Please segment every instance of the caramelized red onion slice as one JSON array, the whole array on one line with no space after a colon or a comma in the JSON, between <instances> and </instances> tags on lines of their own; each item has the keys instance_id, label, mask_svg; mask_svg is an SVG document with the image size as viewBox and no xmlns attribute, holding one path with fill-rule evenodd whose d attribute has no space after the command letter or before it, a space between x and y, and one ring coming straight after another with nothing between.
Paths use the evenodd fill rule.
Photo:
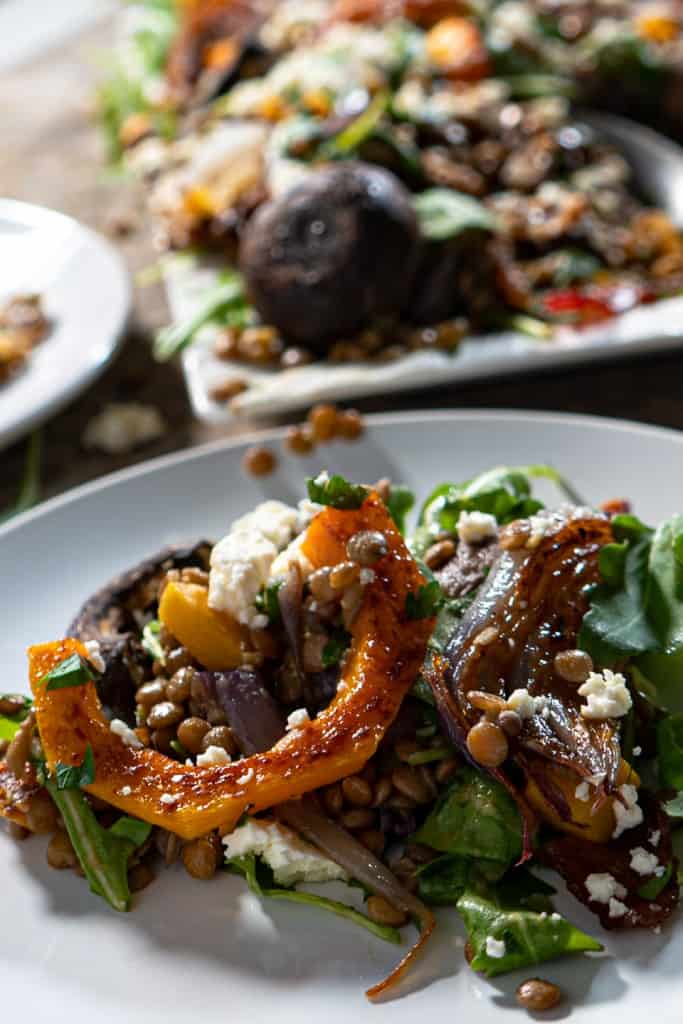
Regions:
<instances>
[{"instance_id":1,"label":"caramelized red onion slice","mask_svg":"<svg viewBox=\"0 0 683 1024\"><path fill-rule=\"evenodd\" d=\"M255 670L244 668L225 672L200 672L193 683L193 699L204 706L216 706L225 713L241 751L247 756L268 750L285 734L284 718L275 700L266 688L262 675Z\"/></svg>"},{"instance_id":2,"label":"caramelized red onion slice","mask_svg":"<svg viewBox=\"0 0 683 1024\"><path fill-rule=\"evenodd\" d=\"M388 976L365 993L372 1002L394 994L396 988L423 949L435 927L435 919L430 909L421 901L400 884L390 870L348 832L319 812L310 796L300 800L282 805L275 809L276 816L292 827L329 857L346 870L349 875L375 894L382 896L394 906L408 914L419 922L420 934L417 942Z\"/></svg>"}]
</instances>

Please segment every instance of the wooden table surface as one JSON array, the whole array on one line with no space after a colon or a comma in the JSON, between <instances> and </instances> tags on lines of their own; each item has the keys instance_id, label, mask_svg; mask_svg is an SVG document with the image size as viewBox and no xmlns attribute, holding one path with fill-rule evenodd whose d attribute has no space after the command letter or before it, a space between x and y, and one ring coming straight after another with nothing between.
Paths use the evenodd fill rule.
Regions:
<instances>
[{"instance_id":1,"label":"wooden table surface","mask_svg":"<svg viewBox=\"0 0 683 1024\"><path fill-rule=\"evenodd\" d=\"M133 274L156 258L142 215L142 197L129 182L115 179L104 172L100 140L91 115L98 61L111 37L111 25L105 21L36 61L0 75L0 121L4 133L0 150L0 194L56 208L109 235L118 216L135 214L141 227L117 242ZM48 497L83 482L140 460L216 438L216 431L193 421L178 368L154 363L149 354L149 332L165 322L166 306L159 287L137 289L133 321L117 360L91 389L54 418L44 432L43 496ZM414 409L493 407L591 413L683 428L683 402L679 393L683 369L683 344L681 354L647 357L600 366L475 383L456 388L424 390L391 397L364 400L358 404L363 411ZM108 401L148 402L160 408L169 428L158 442L125 456L109 456L83 451L80 438L89 419ZM18 489L26 445L20 442L1 454L0 509L9 503ZM220 433L240 434L255 425L242 423Z\"/></svg>"}]
</instances>

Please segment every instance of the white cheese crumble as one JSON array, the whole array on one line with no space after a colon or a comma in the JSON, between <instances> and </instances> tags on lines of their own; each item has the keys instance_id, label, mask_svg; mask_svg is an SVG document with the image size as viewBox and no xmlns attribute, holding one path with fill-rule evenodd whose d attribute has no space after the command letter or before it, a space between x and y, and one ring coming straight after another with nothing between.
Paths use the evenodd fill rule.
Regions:
<instances>
[{"instance_id":1,"label":"white cheese crumble","mask_svg":"<svg viewBox=\"0 0 683 1024\"><path fill-rule=\"evenodd\" d=\"M476 511L469 512L462 509L457 524L457 531L459 539L463 542L469 544L478 544L497 535L497 521L493 515Z\"/></svg>"},{"instance_id":2,"label":"white cheese crumble","mask_svg":"<svg viewBox=\"0 0 683 1024\"><path fill-rule=\"evenodd\" d=\"M631 857L630 862L631 869L641 876L645 876L655 874L660 866L656 855L639 846L630 850Z\"/></svg>"},{"instance_id":3,"label":"white cheese crumble","mask_svg":"<svg viewBox=\"0 0 683 1024\"><path fill-rule=\"evenodd\" d=\"M253 853L261 857L272 870L278 885L289 886L299 882L322 882L348 879L346 872L337 864L322 854L311 844L305 841L289 828L274 821L266 819L249 820L223 839L227 861Z\"/></svg>"},{"instance_id":4,"label":"white cheese crumble","mask_svg":"<svg viewBox=\"0 0 683 1024\"><path fill-rule=\"evenodd\" d=\"M634 757L639 757L642 753L642 748L639 746L634 746L632 752Z\"/></svg>"},{"instance_id":5,"label":"white cheese crumble","mask_svg":"<svg viewBox=\"0 0 683 1024\"><path fill-rule=\"evenodd\" d=\"M536 713L541 712L546 708L546 698L542 696L536 697L532 696L527 689L520 688L513 691L507 698L507 707L511 710L515 711L523 721L532 718Z\"/></svg>"},{"instance_id":6,"label":"white cheese crumble","mask_svg":"<svg viewBox=\"0 0 683 1024\"><path fill-rule=\"evenodd\" d=\"M218 746L210 745L205 752L201 753L197 756L196 762L198 766L206 766L226 764L231 763L231 757L224 748Z\"/></svg>"},{"instance_id":7,"label":"white cheese crumble","mask_svg":"<svg viewBox=\"0 0 683 1024\"><path fill-rule=\"evenodd\" d=\"M84 645L86 649L88 659L94 668L100 673L104 673L106 669L106 664L102 656L100 644L98 640L88 640Z\"/></svg>"},{"instance_id":8,"label":"white cheese crumble","mask_svg":"<svg viewBox=\"0 0 683 1024\"><path fill-rule=\"evenodd\" d=\"M183 774L176 773L171 777L171 781L176 784L182 782L183 778Z\"/></svg>"},{"instance_id":9,"label":"white cheese crumble","mask_svg":"<svg viewBox=\"0 0 683 1024\"><path fill-rule=\"evenodd\" d=\"M124 721L117 719L113 719L110 724L110 731L120 738L124 745L136 749L140 749L144 746L136 734Z\"/></svg>"},{"instance_id":10,"label":"white cheese crumble","mask_svg":"<svg viewBox=\"0 0 683 1024\"><path fill-rule=\"evenodd\" d=\"M291 731L300 727L311 720L308 711L304 708L294 710L290 713L287 719L286 728L287 731Z\"/></svg>"},{"instance_id":11,"label":"white cheese crumble","mask_svg":"<svg viewBox=\"0 0 683 1024\"><path fill-rule=\"evenodd\" d=\"M251 626L262 621L255 607L255 600L262 587L268 582L273 564L279 553L289 545L299 528L299 514L297 510L278 501L266 501L257 506L254 511L236 520L225 537L212 549L209 585L209 606L216 610L228 612L240 623Z\"/></svg>"},{"instance_id":12,"label":"white cheese crumble","mask_svg":"<svg viewBox=\"0 0 683 1024\"><path fill-rule=\"evenodd\" d=\"M628 908L622 901L616 898L611 898L609 901L609 918L616 918L624 916Z\"/></svg>"},{"instance_id":13,"label":"white cheese crumble","mask_svg":"<svg viewBox=\"0 0 683 1024\"><path fill-rule=\"evenodd\" d=\"M592 901L604 904L608 904L613 897L622 898L626 896L627 892L624 886L619 883L610 873L592 873L587 876L584 882L585 887Z\"/></svg>"},{"instance_id":14,"label":"white cheese crumble","mask_svg":"<svg viewBox=\"0 0 683 1024\"><path fill-rule=\"evenodd\" d=\"M506 945L504 940L498 940L491 936L487 936L485 945L486 953L489 957L496 959L502 959L506 954Z\"/></svg>"},{"instance_id":15,"label":"white cheese crumble","mask_svg":"<svg viewBox=\"0 0 683 1024\"><path fill-rule=\"evenodd\" d=\"M366 586L373 582L375 578L375 574L374 570L370 568L365 567L360 570L359 579L361 585Z\"/></svg>"},{"instance_id":16,"label":"white cheese crumble","mask_svg":"<svg viewBox=\"0 0 683 1024\"><path fill-rule=\"evenodd\" d=\"M167 428L157 407L137 403L110 403L87 424L82 439L83 446L87 449L97 449L110 454L123 454L163 436Z\"/></svg>"},{"instance_id":17,"label":"white cheese crumble","mask_svg":"<svg viewBox=\"0 0 683 1024\"><path fill-rule=\"evenodd\" d=\"M658 847L661 836L661 830L654 830L649 834L648 839L649 843L654 847Z\"/></svg>"},{"instance_id":18,"label":"white cheese crumble","mask_svg":"<svg viewBox=\"0 0 683 1024\"><path fill-rule=\"evenodd\" d=\"M578 690L579 695L587 698L586 704L581 706L581 713L584 718L599 720L615 717L624 717L632 707L632 700L623 675L619 673L613 673L609 668L601 672L591 672L586 681Z\"/></svg>"},{"instance_id":19,"label":"white cheese crumble","mask_svg":"<svg viewBox=\"0 0 683 1024\"><path fill-rule=\"evenodd\" d=\"M575 794L576 799L583 802L587 802L590 798L590 789L589 785L585 780L576 787Z\"/></svg>"},{"instance_id":20,"label":"white cheese crumble","mask_svg":"<svg viewBox=\"0 0 683 1024\"><path fill-rule=\"evenodd\" d=\"M621 798L613 800L613 806L616 822L616 827L611 837L617 838L625 831L642 823L643 819L643 812L638 803L638 792L636 786L625 784L618 788L617 792Z\"/></svg>"},{"instance_id":21,"label":"white cheese crumble","mask_svg":"<svg viewBox=\"0 0 683 1024\"><path fill-rule=\"evenodd\" d=\"M120 791L120 795L124 797L128 797L132 795L132 787L128 785L124 785Z\"/></svg>"},{"instance_id":22,"label":"white cheese crumble","mask_svg":"<svg viewBox=\"0 0 683 1024\"><path fill-rule=\"evenodd\" d=\"M270 567L270 577L274 579L286 577L292 565L297 564L305 581L313 572L313 566L309 559L305 556L301 548L306 535L303 531L282 551L277 556Z\"/></svg>"},{"instance_id":23,"label":"white cheese crumble","mask_svg":"<svg viewBox=\"0 0 683 1024\"><path fill-rule=\"evenodd\" d=\"M168 806L174 805L178 799L175 795L168 793L163 793L160 798L160 801L163 805Z\"/></svg>"},{"instance_id":24,"label":"white cheese crumble","mask_svg":"<svg viewBox=\"0 0 683 1024\"><path fill-rule=\"evenodd\" d=\"M250 766L237 780L238 785L246 785L254 779L255 773L254 768Z\"/></svg>"}]
</instances>

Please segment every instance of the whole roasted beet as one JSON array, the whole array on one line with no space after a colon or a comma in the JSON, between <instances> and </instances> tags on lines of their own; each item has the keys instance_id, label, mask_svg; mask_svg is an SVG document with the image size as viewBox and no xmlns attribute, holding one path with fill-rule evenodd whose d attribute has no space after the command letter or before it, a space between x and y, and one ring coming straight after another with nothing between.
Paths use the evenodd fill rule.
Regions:
<instances>
[{"instance_id":1,"label":"whole roasted beet","mask_svg":"<svg viewBox=\"0 0 683 1024\"><path fill-rule=\"evenodd\" d=\"M410 287L417 256L418 226L410 194L393 174L379 167L359 162L346 162L313 172L306 181L280 197L262 206L249 222L241 241L240 260L250 297L264 321L277 327L285 337L323 352L329 339L351 334L373 318L398 312Z\"/></svg>"}]
</instances>

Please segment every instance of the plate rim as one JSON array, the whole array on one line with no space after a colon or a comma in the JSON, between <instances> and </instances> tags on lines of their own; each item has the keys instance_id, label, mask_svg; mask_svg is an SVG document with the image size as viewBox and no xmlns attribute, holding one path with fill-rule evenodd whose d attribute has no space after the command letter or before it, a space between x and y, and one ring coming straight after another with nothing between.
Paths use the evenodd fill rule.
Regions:
<instances>
[{"instance_id":1,"label":"plate rim","mask_svg":"<svg viewBox=\"0 0 683 1024\"><path fill-rule=\"evenodd\" d=\"M218 452L246 447L256 442L277 441L285 437L288 427L284 426L256 429L237 436L221 438L154 457L101 476L69 489L12 518L0 528L0 543L22 528L80 500L123 483L158 471L196 461ZM683 430L624 418L546 410L535 410L484 407L476 409L428 409L368 414L362 417L366 427L396 423L407 425L424 422L455 421L475 422L499 419L525 421L530 424L579 425L586 427L599 427L615 434L638 434L671 441L683 446ZM362 439L354 444L362 444Z\"/></svg>"},{"instance_id":2,"label":"plate rim","mask_svg":"<svg viewBox=\"0 0 683 1024\"><path fill-rule=\"evenodd\" d=\"M88 365L66 386L52 394L38 409L32 408L0 432L0 452L24 437L67 406L80 394L87 390L111 364L121 347L133 311L133 284L125 259L109 239L77 218L50 207L8 197L0 196L0 217L6 212L24 225L35 226L44 220L59 221L73 225L92 245L96 246L108 256L111 266L107 281L121 291L122 301L121 311L113 324L106 351L100 359ZM5 385L11 387L11 379Z\"/></svg>"}]
</instances>

